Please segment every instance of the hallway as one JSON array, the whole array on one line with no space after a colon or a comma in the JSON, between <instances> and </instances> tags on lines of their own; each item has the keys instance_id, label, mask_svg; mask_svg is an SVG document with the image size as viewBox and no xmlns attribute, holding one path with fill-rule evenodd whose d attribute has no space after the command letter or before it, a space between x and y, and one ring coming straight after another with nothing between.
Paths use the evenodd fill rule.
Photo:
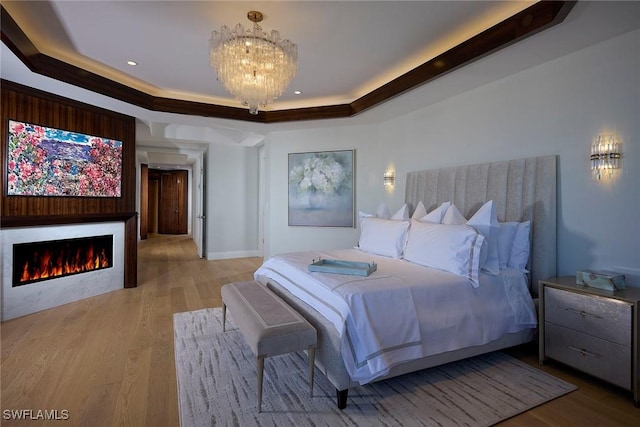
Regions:
<instances>
[{"instance_id":1,"label":"hallway","mask_svg":"<svg viewBox=\"0 0 640 427\"><path fill-rule=\"evenodd\" d=\"M153 286L156 297L170 296L172 312L188 311L208 307L221 306L220 291L221 286L229 282L245 280L252 280L254 271L262 264L262 258L244 258L210 261L197 257L195 244L189 235L168 235L150 234L147 240L138 242L138 287Z\"/></svg>"}]
</instances>

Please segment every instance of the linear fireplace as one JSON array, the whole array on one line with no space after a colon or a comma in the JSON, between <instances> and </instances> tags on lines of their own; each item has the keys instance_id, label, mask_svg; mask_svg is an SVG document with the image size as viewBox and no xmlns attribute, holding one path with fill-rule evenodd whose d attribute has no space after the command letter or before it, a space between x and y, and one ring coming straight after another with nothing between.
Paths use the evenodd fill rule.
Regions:
<instances>
[{"instance_id":1,"label":"linear fireplace","mask_svg":"<svg viewBox=\"0 0 640 427\"><path fill-rule=\"evenodd\" d=\"M13 278L12 283L13 287L26 285L31 283L113 267L113 235L98 236L22 243L13 245Z\"/></svg>"},{"instance_id":2,"label":"linear fireplace","mask_svg":"<svg viewBox=\"0 0 640 427\"><path fill-rule=\"evenodd\" d=\"M0 296L1 303L0 320L6 320L60 305L123 289L125 265L124 253L125 241L125 224L120 221L0 229L0 241L2 265L2 282ZM75 268L76 272L69 268L68 274L58 275L54 274L60 265L72 264L71 260L80 267ZM20 281L26 270L32 278L27 281ZM103 266L102 258L109 258L109 267ZM35 266L43 267L37 272ZM93 267L99 268L88 269L89 264Z\"/></svg>"}]
</instances>

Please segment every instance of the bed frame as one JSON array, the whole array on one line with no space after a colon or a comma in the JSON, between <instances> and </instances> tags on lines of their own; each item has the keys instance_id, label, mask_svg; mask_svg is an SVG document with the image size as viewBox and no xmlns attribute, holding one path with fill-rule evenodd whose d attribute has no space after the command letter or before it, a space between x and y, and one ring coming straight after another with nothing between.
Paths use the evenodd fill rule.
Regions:
<instances>
[{"instance_id":1,"label":"bed frame","mask_svg":"<svg viewBox=\"0 0 640 427\"><path fill-rule=\"evenodd\" d=\"M537 297L537 280L556 276L556 155L521 159L414 172L407 173L405 200L412 210L421 200L429 212L444 201L453 201L467 219L487 200L494 200L499 221L532 221L532 246L528 267L529 273L529 288L533 297ZM259 278L304 316L318 331L318 347L316 351L316 365L336 388L337 404L340 409L345 409L349 388L358 385L351 380L344 366L340 350L340 341L335 327L311 307L294 296L276 282ZM516 333L508 334L490 343L435 355L394 366L388 374L377 381L528 342L534 338L534 330L529 329Z\"/></svg>"}]
</instances>

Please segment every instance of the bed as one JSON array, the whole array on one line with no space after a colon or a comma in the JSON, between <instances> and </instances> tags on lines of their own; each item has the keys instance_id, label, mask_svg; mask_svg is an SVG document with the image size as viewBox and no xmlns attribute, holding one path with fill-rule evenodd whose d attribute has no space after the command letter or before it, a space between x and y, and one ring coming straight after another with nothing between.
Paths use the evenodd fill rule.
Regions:
<instances>
[{"instance_id":1,"label":"bed","mask_svg":"<svg viewBox=\"0 0 640 427\"><path fill-rule=\"evenodd\" d=\"M318 331L316 365L336 389L338 408L346 407L349 388L528 342L534 338L536 323L533 301L537 298L537 281L556 274L556 155L529 158L407 173L405 201L412 211L422 202L427 211L434 212L448 202L454 204L464 218L472 218L490 202L499 222L530 223L530 249L526 262L526 274L507 268L495 275L478 272L476 281L399 258L378 255L358 249L301 252L281 255L269 259L256 271L255 278L268 286L304 316ZM319 258L374 262L379 268L367 277L308 272L306 266ZM370 344L361 336L374 336L383 328L381 343ZM376 299L362 301L361 292L365 287ZM385 282L392 281L393 294L385 288ZM512 289L505 297L495 289ZM460 313L461 318L452 323L452 313ZM413 221L411 231L419 229ZM440 326L431 328L430 322ZM481 320L487 326L479 326Z\"/></svg>"}]
</instances>

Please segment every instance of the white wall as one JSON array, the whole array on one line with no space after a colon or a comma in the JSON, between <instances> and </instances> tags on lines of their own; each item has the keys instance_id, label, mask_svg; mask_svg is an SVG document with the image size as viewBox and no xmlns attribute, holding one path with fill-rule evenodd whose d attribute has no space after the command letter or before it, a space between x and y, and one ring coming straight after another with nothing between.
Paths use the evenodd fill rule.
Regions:
<instances>
[{"instance_id":1,"label":"white wall","mask_svg":"<svg viewBox=\"0 0 640 427\"><path fill-rule=\"evenodd\" d=\"M315 248L347 247L357 241L357 229L319 229L287 226L287 152L356 148L356 185L357 191L356 210L373 210L379 202L386 201L392 211L400 207L404 196L404 177L407 171L550 154L559 155L558 192L558 274L573 274L581 268L607 268L624 272L640 286L640 229L636 220L640 207L640 152L639 148L640 98L640 31L636 30L435 103L375 125L328 127L323 123L322 128L297 130L272 132L267 140L270 188L268 217L269 241L265 248L265 257L292 250ZM623 143L623 167L615 180L595 182L590 175L588 158L591 141L600 133L615 133ZM464 73L452 73L409 94L413 98L426 96L440 85L455 85ZM388 164L395 165L397 180L393 194L385 193L382 184L382 174ZM403 103L403 95L385 106L391 113ZM481 71L485 65L482 61L465 68L465 73Z\"/></svg>"},{"instance_id":2,"label":"white wall","mask_svg":"<svg viewBox=\"0 0 640 427\"><path fill-rule=\"evenodd\" d=\"M640 228L635 224L640 203L639 142L640 32L635 31L473 90L385 124L382 138L395 138L404 132L409 143L400 145L403 149L396 152L408 170L429 166L439 166L550 154L559 155L558 262L559 274L574 274L577 269L590 267L623 270L630 274L640 275ZM594 181L590 175L588 159L590 143L599 133L615 133L623 144L624 166L616 180L604 182Z\"/></svg>"},{"instance_id":3,"label":"white wall","mask_svg":"<svg viewBox=\"0 0 640 427\"><path fill-rule=\"evenodd\" d=\"M280 253L296 250L323 249L353 246L358 238L357 230L353 228L335 227L288 227L288 154L315 151L325 151L349 149L355 149L355 208L366 209L382 201L383 195L382 175L384 171L384 157L380 156L377 130L377 126L343 126L334 128L322 129L279 131L270 133L266 143L268 191L265 226L266 230L264 256L268 257Z\"/></svg>"},{"instance_id":4,"label":"white wall","mask_svg":"<svg viewBox=\"0 0 640 427\"><path fill-rule=\"evenodd\" d=\"M207 210L207 239L206 250L208 259L219 259L258 256L258 149L239 146L221 145L212 145L207 155L207 198L206 202Z\"/></svg>"}]
</instances>

